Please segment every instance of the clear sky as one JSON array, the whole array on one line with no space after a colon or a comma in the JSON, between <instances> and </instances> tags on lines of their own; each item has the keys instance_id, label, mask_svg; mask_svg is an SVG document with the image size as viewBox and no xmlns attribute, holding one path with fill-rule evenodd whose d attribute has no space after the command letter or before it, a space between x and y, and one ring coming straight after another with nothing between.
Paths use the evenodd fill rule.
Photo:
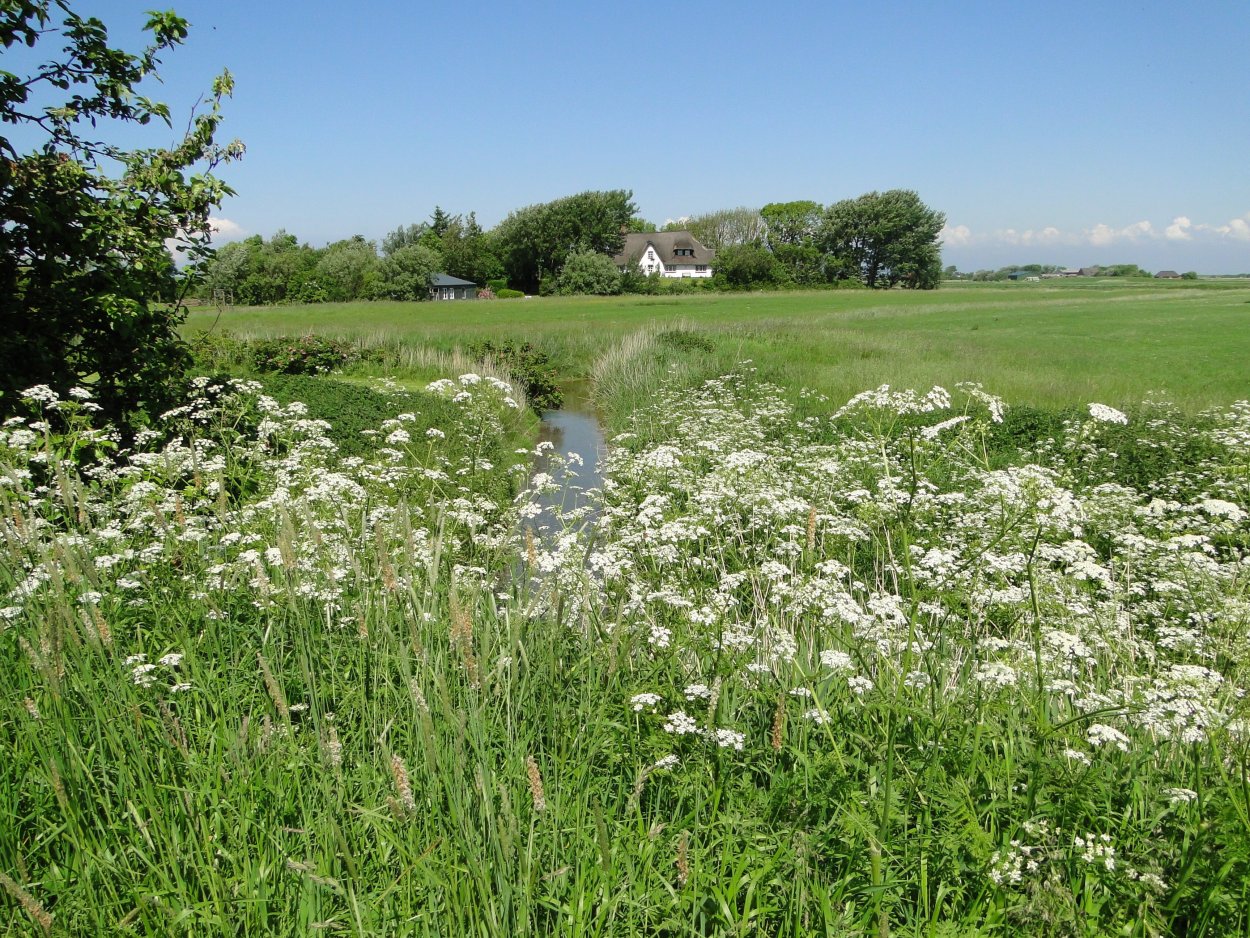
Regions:
<instances>
[{"instance_id":1,"label":"clear sky","mask_svg":"<svg viewBox=\"0 0 1250 938\"><path fill-rule=\"evenodd\" d=\"M1115 262L1213 273L1250 271L1250 4L1245 0L1177 2L844 2L624 4L334 0L170 0L193 25L187 44L166 57L158 96L184 115L218 70L228 67L238 82L222 133L245 141L248 155L224 174L239 194L222 207L222 236L269 234L282 227L314 245L359 233L375 240L396 226L426 219L436 204L492 226L512 209L588 189L631 188L641 215L656 222L720 208L805 198L827 203L875 189L911 188L948 218L943 261L967 269L1033 262L1080 266ZM75 0L75 9L101 17L117 39L132 42L153 0Z\"/></svg>"}]
</instances>

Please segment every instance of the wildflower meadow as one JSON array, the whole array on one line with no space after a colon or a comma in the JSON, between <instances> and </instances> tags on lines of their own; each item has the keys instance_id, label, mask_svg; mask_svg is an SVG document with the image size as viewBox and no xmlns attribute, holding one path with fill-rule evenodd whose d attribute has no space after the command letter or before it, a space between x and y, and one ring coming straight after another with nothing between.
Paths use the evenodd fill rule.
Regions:
<instances>
[{"instance_id":1,"label":"wildflower meadow","mask_svg":"<svg viewBox=\"0 0 1250 938\"><path fill-rule=\"evenodd\" d=\"M1097 402L1039 429L980 384L912 391L883 387L837 402L807 392L800 407L745 363L715 380L663 388L612 427L592 503L552 518L548 490L560 485L560 459L532 478L522 394L503 379L464 372L419 392L383 387L393 414L365 432L366 446L345 453L326 422L242 379L198 379L190 403L166 414L127 448L93 424L91 392L26 391L27 413L0 428L0 661L1 934L476 935L1241 935L1250 927L1250 403L1191 416L1155 399L1125 412Z\"/></svg>"}]
</instances>

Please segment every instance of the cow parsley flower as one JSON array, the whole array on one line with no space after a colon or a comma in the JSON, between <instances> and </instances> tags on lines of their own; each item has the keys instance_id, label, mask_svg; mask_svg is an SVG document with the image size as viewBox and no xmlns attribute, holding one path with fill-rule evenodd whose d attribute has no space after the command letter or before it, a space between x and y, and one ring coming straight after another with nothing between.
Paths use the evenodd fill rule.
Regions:
<instances>
[{"instance_id":1,"label":"cow parsley flower","mask_svg":"<svg viewBox=\"0 0 1250 938\"><path fill-rule=\"evenodd\" d=\"M1091 417L1098 422L1126 425L1128 421L1127 415L1117 409L1098 403L1090 403L1088 406Z\"/></svg>"},{"instance_id":2,"label":"cow parsley flower","mask_svg":"<svg viewBox=\"0 0 1250 938\"><path fill-rule=\"evenodd\" d=\"M1086 732L1086 737L1089 744L1096 748L1106 745L1111 745L1123 751L1128 752L1129 737L1114 727L1104 724L1095 723L1090 725Z\"/></svg>"},{"instance_id":3,"label":"cow parsley flower","mask_svg":"<svg viewBox=\"0 0 1250 938\"><path fill-rule=\"evenodd\" d=\"M633 696L630 701L633 711L640 712L645 708L649 708L653 709L662 699L661 695L649 692L644 692Z\"/></svg>"},{"instance_id":4,"label":"cow parsley flower","mask_svg":"<svg viewBox=\"0 0 1250 938\"><path fill-rule=\"evenodd\" d=\"M662 727L665 731L679 735L696 733L698 729L697 722L683 711L679 710L671 713Z\"/></svg>"}]
</instances>

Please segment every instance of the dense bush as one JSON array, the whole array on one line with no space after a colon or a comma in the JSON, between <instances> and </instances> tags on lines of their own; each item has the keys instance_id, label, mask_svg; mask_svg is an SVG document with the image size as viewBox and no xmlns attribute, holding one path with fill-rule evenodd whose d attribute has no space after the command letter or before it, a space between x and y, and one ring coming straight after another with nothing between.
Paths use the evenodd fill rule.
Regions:
<instances>
[{"instance_id":1,"label":"dense bush","mask_svg":"<svg viewBox=\"0 0 1250 938\"><path fill-rule=\"evenodd\" d=\"M357 348L348 342L315 335L307 335L298 339L287 337L256 340L250 344L254 368L260 371L307 375L323 374L358 360L360 356Z\"/></svg>"},{"instance_id":2,"label":"dense bush","mask_svg":"<svg viewBox=\"0 0 1250 938\"><path fill-rule=\"evenodd\" d=\"M504 288L494 291L497 298L502 299L523 298L525 295L523 291Z\"/></svg>"},{"instance_id":3,"label":"dense bush","mask_svg":"<svg viewBox=\"0 0 1250 938\"><path fill-rule=\"evenodd\" d=\"M621 292L621 276L612 258L604 254L588 251L583 251L570 254L558 278L558 291L565 295L614 295Z\"/></svg>"},{"instance_id":4,"label":"dense bush","mask_svg":"<svg viewBox=\"0 0 1250 938\"><path fill-rule=\"evenodd\" d=\"M492 361L504 368L513 379L523 385L532 407L538 411L557 408L563 403L563 394L558 385L557 372L551 363L549 355L528 342L519 344L512 340L498 342L489 340L469 346L468 353L476 359Z\"/></svg>"}]
</instances>

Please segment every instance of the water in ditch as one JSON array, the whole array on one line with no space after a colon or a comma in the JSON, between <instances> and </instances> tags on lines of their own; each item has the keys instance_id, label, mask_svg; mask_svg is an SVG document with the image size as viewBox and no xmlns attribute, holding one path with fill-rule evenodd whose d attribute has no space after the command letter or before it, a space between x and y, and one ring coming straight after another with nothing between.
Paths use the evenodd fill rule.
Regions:
<instances>
[{"instance_id":1,"label":"water in ditch","mask_svg":"<svg viewBox=\"0 0 1250 938\"><path fill-rule=\"evenodd\" d=\"M532 523L539 530L556 531L561 517L579 518L593 524L594 507L587 492L602 485L599 464L607 449L601 425L585 385L574 385L565 389L564 402L560 408L543 412L539 438L540 448L544 450L534 460L532 477L542 473L549 474L554 484L538 499L543 511Z\"/></svg>"}]
</instances>

